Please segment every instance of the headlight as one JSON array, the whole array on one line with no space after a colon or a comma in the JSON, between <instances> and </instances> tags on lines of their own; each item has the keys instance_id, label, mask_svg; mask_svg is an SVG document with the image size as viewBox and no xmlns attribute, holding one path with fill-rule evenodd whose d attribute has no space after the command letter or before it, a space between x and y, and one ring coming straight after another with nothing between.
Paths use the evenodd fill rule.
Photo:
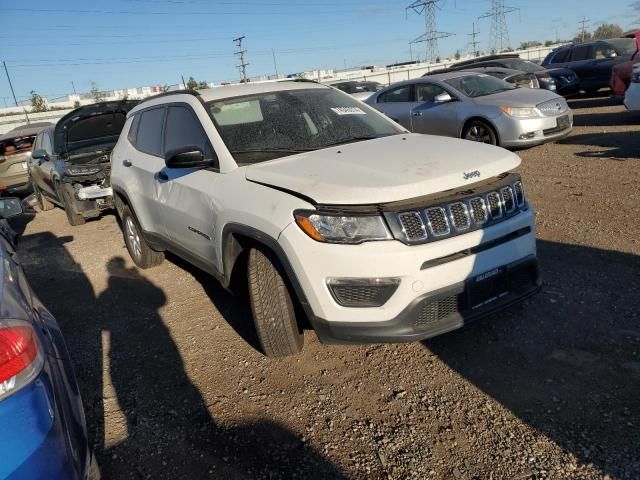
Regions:
<instances>
[{"instance_id":1,"label":"headlight","mask_svg":"<svg viewBox=\"0 0 640 480\"><path fill-rule=\"evenodd\" d=\"M65 168L64 174L68 176L74 176L91 175L99 173L103 169L99 166L69 166Z\"/></svg>"},{"instance_id":2,"label":"headlight","mask_svg":"<svg viewBox=\"0 0 640 480\"><path fill-rule=\"evenodd\" d=\"M540 116L538 110L534 107L520 107L504 106L500 108L503 112L513 117L520 118L525 118L536 117Z\"/></svg>"},{"instance_id":3,"label":"headlight","mask_svg":"<svg viewBox=\"0 0 640 480\"><path fill-rule=\"evenodd\" d=\"M321 215L314 212L299 211L294 213L297 225L310 237L319 242L350 244L357 244L367 241L390 240L392 236L386 226L384 219L380 216L339 216Z\"/></svg>"}]
</instances>

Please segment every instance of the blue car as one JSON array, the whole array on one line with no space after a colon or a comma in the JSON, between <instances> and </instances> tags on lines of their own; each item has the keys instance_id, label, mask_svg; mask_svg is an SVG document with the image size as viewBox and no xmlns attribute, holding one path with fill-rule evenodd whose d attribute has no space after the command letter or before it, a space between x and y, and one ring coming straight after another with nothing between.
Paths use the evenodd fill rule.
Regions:
<instances>
[{"instance_id":1,"label":"blue car","mask_svg":"<svg viewBox=\"0 0 640 480\"><path fill-rule=\"evenodd\" d=\"M81 398L71 362L60 330L54 318L40 302L28 285L15 250L16 235L7 224L5 219L22 214L22 204L18 198L0 198L0 479L28 480L33 479L88 479L95 480L100 476L88 443L86 425Z\"/></svg>"}]
</instances>

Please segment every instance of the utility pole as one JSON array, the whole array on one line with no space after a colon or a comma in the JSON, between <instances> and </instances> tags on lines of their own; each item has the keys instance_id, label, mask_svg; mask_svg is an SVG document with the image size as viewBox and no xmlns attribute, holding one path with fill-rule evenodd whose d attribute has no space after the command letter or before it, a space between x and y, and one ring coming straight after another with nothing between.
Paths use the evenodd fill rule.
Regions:
<instances>
[{"instance_id":1,"label":"utility pole","mask_svg":"<svg viewBox=\"0 0 640 480\"><path fill-rule=\"evenodd\" d=\"M2 61L3 65L7 78L13 97L16 107L19 107L17 100L9 74L5 61ZM26 118L27 124L30 124L30 120L27 113L26 109L24 109L24 113Z\"/></svg>"},{"instance_id":2,"label":"utility pole","mask_svg":"<svg viewBox=\"0 0 640 480\"><path fill-rule=\"evenodd\" d=\"M246 67L250 64L245 61L246 48L244 50L242 44L245 37L244 35L232 40L237 43L238 51L234 53L240 57L240 63L237 67L241 74L241 81L246 84L248 80L247 78Z\"/></svg>"},{"instance_id":3,"label":"utility pole","mask_svg":"<svg viewBox=\"0 0 640 480\"><path fill-rule=\"evenodd\" d=\"M469 43L472 49L474 58L479 56L479 52L478 49L479 41L478 43L477 38L480 32L477 32L475 28L475 23L473 23L473 30L471 34L467 34L471 37L471 41Z\"/></svg>"},{"instance_id":4,"label":"utility pole","mask_svg":"<svg viewBox=\"0 0 640 480\"><path fill-rule=\"evenodd\" d=\"M408 10L412 10L419 15L425 14L425 24L426 32L420 36L411 41L410 45L416 43L426 43L426 57L427 61L434 62L439 55L438 48L438 40L452 36L454 34L437 31L436 22L436 9L441 0L416 0L405 8L405 16Z\"/></svg>"},{"instance_id":5,"label":"utility pole","mask_svg":"<svg viewBox=\"0 0 640 480\"><path fill-rule=\"evenodd\" d=\"M498 53L510 47L508 28L506 19L506 15L519 10L519 8L505 6L504 0L492 0L491 11L479 17L479 19L488 18L492 18L489 46L490 50L495 53Z\"/></svg>"},{"instance_id":6,"label":"utility pole","mask_svg":"<svg viewBox=\"0 0 640 480\"><path fill-rule=\"evenodd\" d=\"M74 94L77 94L76 89L74 83L74 81L71 81L72 87Z\"/></svg>"},{"instance_id":7,"label":"utility pole","mask_svg":"<svg viewBox=\"0 0 640 480\"><path fill-rule=\"evenodd\" d=\"M583 16L581 21L579 22L581 25L580 33L581 41L585 43L587 32L586 26L590 23L590 20Z\"/></svg>"},{"instance_id":8,"label":"utility pole","mask_svg":"<svg viewBox=\"0 0 640 480\"><path fill-rule=\"evenodd\" d=\"M277 64L275 53L275 51L272 47L272 53L276 78L279 76Z\"/></svg>"}]
</instances>

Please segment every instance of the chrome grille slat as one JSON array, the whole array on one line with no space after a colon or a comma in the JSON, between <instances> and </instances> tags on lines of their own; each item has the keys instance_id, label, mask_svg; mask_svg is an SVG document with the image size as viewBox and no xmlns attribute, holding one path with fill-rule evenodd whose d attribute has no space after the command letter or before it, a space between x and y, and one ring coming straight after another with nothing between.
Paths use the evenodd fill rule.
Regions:
<instances>
[{"instance_id":1,"label":"chrome grille slat","mask_svg":"<svg viewBox=\"0 0 640 480\"><path fill-rule=\"evenodd\" d=\"M475 197L469 200L470 210L472 219L475 224L484 224L488 219L488 213L485 200L481 197Z\"/></svg>"},{"instance_id":2,"label":"chrome grille slat","mask_svg":"<svg viewBox=\"0 0 640 480\"><path fill-rule=\"evenodd\" d=\"M513 189L509 186L503 187L500 191L500 193L505 212L508 214L512 213L516 208L516 203L513 191Z\"/></svg>"},{"instance_id":3,"label":"chrome grille slat","mask_svg":"<svg viewBox=\"0 0 640 480\"><path fill-rule=\"evenodd\" d=\"M502 218L503 214L503 210L502 201L500 195L496 192L491 192L486 195L486 199L488 206L489 212L493 220Z\"/></svg>"},{"instance_id":4,"label":"chrome grille slat","mask_svg":"<svg viewBox=\"0 0 640 480\"><path fill-rule=\"evenodd\" d=\"M563 114L567 112L569 108L567 102L563 99L554 99L542 103L537 106L538 110L545 116L555 116Z\"/></svg>"},{"instance_id":5,"label":"chrome grille slat","mask_svg":"<svg viewBox=\"0 0 640 480\"><path fill-rule=\"evenodd\" d=\"M524 191L523 187L522 182L519 181L514 184L514 190L516 201L518 207L522 207L523 206L525 202Z\"/></svg>"},{"instance_id":6,"label":"chrome grille slat","mask_svg":"<svg viewBox=\"0 0 640 480\"><path fill-rule=\"evenodd\" d=\"M468 208L466 204L462 202L456 202L449 205L449 210L451 223L457 231L464 231L470 228L471 226L470 218Z\"/></svg>"},{"instance_id":7,"label":"chrome grille slat","mask_svg":"<svg viewBox=\"0 0 640 480\"><path fill-rule=\"evenodd\" d=\"M399 219L404 233L407 239L411 241L416 241L425 240L427 237L426 227L419 213L417 212L406 212L399 215Z\"/></svg>"},{"instance_id":8,"label":"chrome grille slat","mask_svg":"<svg viewBox=\"0 0 640 480\"><path fill-rule=\"evenodd\" d=\"M431 234L437 237L448 235L451 231L445 210L444 208L440 207L434 207L426 210L426 215L429 229Z\"/></svg>"}]
</instances>

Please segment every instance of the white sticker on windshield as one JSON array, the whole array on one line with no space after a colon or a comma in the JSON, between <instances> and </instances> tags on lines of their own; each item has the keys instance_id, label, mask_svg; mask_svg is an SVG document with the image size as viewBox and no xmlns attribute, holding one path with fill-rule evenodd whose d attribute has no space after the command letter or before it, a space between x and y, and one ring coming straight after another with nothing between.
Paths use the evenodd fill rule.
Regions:
<instances>
[{"instance_id":1,"label":"white sticker on windshield","mask_svg":"<svg viewBox=\"0 0 640 480\"><path fill-rule=\"evenodd\" d=\"M335 112L338 115L366 115L366 112L361 109L358 107L335 107L330 109Z\"/></svg>"}]
</instances>

